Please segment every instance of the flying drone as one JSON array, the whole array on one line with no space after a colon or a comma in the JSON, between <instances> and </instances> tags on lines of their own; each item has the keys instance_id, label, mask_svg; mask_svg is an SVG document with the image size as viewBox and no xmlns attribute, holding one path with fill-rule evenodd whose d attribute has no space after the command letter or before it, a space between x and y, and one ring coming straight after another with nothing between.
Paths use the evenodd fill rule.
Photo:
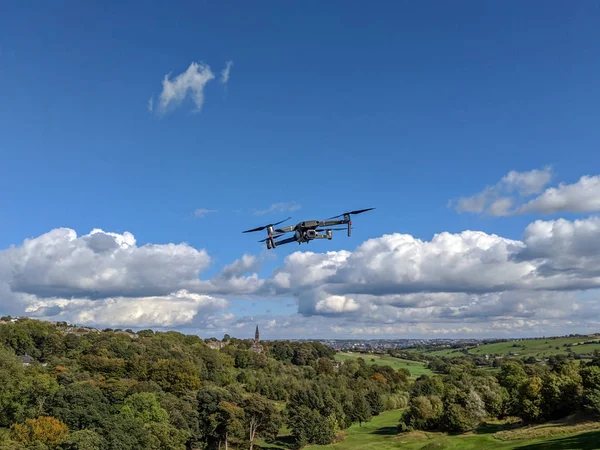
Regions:
<instances>
[{"instance_id":1,"label":"flying drone","mask_svg":"<svg viewBox=\"0 0 600 450\"><path fill-rule=\"evenodd\" d=\"M303 243L308 243L312 240L319 239L332 239L332 232L339 230L347 230L348 236L351 236L352 222L350 216L362 213L376 208L368 208L347 212L322 220L309 220L297 223L296 225L291 225L275 229L274 227L290 219L291 217L278 222L243 231L245 233L261 231L266 229L268 237L257 242L267 242L267 249L272 249L277 246L297 241L299 245ZM284 239L275 240L292 231L294 235ZM346 223L347 227L335 228L330 227ZM344 217L342 219L334 220L340 217Z\"/></svg>"}]
</instances>

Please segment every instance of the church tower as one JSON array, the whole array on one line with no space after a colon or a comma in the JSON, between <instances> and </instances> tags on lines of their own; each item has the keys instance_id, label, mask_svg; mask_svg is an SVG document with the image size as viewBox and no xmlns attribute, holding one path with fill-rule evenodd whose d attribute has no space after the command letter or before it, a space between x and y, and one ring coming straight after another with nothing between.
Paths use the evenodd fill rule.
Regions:
<instances>
[{"instance_id":1,"label":"church tower","mask_svg":"<svg viewBox=\"0 0 600 450\"><path fill-rule=\"evenodd\" d=\"M259 329L257 324L255 334L255 342L259 342Z\"/></svg>"}]
</instances>

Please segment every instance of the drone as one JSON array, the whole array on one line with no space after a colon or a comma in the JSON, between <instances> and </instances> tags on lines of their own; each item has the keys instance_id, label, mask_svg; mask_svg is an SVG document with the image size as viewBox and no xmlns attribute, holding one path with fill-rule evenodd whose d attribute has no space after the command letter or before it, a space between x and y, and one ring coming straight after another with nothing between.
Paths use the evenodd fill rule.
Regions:
<instances>
[{"instance_id":1,"label":"drone","mask_svg":"<svg viewBox=\"0 0 600 450\"><path fill-rule=\"evenodd\" d=\"M341 230L347 230L347 235L351 237L352 222L350 216L358 214L375 209L375 207L347 212L322 220L307 220L296 224L274 229L274 227L290 219L290 217L278 222L243 231L243 233L247 233L261 231L267 229L268 237L257 242L266 242L267 249L272 249L278 246L296 241L300 245L316 239L326 239L331 240L333 236L331 232ZM291 232L295 235L283 239L275 240ZM346 223L347 227L331 228L330 227ZM341 219L337 218L344 217Z\"/></svg>"}]
</instances>

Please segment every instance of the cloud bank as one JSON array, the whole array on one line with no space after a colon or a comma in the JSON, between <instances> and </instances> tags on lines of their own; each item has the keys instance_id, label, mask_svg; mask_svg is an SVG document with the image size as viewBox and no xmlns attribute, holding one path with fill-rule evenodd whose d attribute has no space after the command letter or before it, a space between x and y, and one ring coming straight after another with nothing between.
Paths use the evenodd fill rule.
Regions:
<instances>
[{"instance_id":1,"label":"cloud bank","mask_svg":"<svg viewBox=\"0 0 600 450\"><path fill-rule=\"evenodd\" d=\"M596 331L600 325L600 217L576 220L536 220L526 227L520 241L469 229L460 233L441 232L426 241L407 234L393 233L369 239L354 249L326 252L297 251L288 255L277 268L260 277L264 261L260 257L246 254L224 267L210 279L201 276L211 263L209 254L185 244L138 244L131 233L112 233L97 229L83 236L68 228L59 228L0 252L0 307L6 312L102 326L183 328L203 334L221 331L251 333L256 322L268 327L271 336L287 337L316 336L346 336L356 334L398 336L474 334L491 335L527 333L539 334ZM287 303L292 299L296 312L289 315L263 313L251 317L231 313L232 300Z\"/></svg>"}]
</instances>

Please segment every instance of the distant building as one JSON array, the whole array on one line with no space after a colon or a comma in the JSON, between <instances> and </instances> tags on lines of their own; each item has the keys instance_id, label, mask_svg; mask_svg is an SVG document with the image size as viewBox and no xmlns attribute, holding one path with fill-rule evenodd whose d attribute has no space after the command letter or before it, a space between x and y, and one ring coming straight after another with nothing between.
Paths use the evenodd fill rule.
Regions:
<instances>
[{"instance_id":1,"label":"distant building","mask_svg":"<svg viewBox=\"0 0 600 450\"><path fill-rule=\"evenodd\" d=\"M19 355L18 358L22 361L23 365L27 366L36 361L29 355Z\"/></svg>"},{"instance_id":2,"label":"distant building","mask_svg":"<svg viewBox=\"0 0 600 450\"><path fill-rule=\"evenodd\" d=\"M259 342L260 342L260 338L258 325L257 324L255 334L255 338L250 350L258 353L262 353L264 350L262 346Z\"/></svg>"}]
</instances>

